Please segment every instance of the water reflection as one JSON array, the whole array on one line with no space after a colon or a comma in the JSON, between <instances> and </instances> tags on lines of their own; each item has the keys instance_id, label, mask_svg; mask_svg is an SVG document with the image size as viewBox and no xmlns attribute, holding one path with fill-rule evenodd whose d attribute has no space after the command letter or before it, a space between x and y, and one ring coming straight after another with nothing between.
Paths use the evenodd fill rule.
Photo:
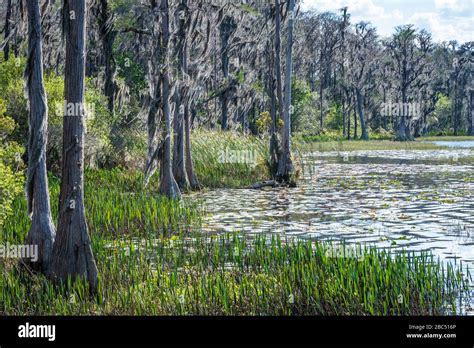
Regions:
<instances>
[{"instance_id":1,"label":"water reflection","mask_svg":"<svg viewBox=\"0 0 474 348\"><path fill-rule=\"evenodd\" d=\"M315 152L304 157L302 178L297 188L251 190L247 189L224 189L205 192L201 196L209 211L204 220L204 229L209 232L235 231L239 230L249 234L266 233L277 233L311 239L344 241L350 243L367 243L382 248L417 250L431 250L433 254L445 260L462 260L474 266L474 150L467 149L449 150L419 150L355 151L350 153L330 152Z\"/></svg>"}]
</instances>

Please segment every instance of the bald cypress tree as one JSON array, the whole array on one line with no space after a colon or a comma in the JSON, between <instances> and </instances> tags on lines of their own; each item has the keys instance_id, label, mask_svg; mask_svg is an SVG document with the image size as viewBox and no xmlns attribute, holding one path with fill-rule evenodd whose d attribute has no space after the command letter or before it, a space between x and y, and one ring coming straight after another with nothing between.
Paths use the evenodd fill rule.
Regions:
<instances>
[{"instance_id":1,"label":"bald cypress tree","mask_svg":"<svg viewBox=\"0 0 474 348\"><path fill-rule=\"evenodd\" d=\"M41 18L38 0L31 0L27 2L28 22L28 58L25 73L26 87L28 95L29 107L28 165L26 188L28 211L32 220L31 226L25 244L38 246L38 261L31 264L28 259L23 260L34 270L47 272L49 266L55 235L55 228L52 222L46 165L46 144L47 140L48 112L46 96L43 79L43 65Z\"/></svg>"},{"instance_id":2,"label":"bald cypress tree","mask_svg":"<svg viewBox=\"0 0 474 348\"><path fill-rule=\"evenodd\" d=\"M65 85L65 99L68 111L63 120L63 138L62 171L59 208L59 220L56 239L53 249L51 269L51 277L56 281L66 281L68 277L74 278L78 276L86 279L93 290L97 287L97 267L93 256L84 207L84 145L85 123L84 113L85 75L85 60L86 52L85 48L86 32L86 0L63 0L63 27L66 42Z\"/></svg>"},{"instance_id":3,"label":"bald cypress tree","mask_svg":"<svg viewBox=\"0 0 474 348\"><path fill-rule=\"evenodd\" d=\"M292 94L291 90L292 82L292 65L293 33L295 12L295 0L289 0L289 3L288 37L286 56L285 87L285 91L284 112L283 116L284 120L284 127L282 137L282 143L277 172L276 176L279 181L284 182L289 182L293 173L293 166L291 156L291 116L293 108L292 105Z\"/></svg>"}]
</instances>

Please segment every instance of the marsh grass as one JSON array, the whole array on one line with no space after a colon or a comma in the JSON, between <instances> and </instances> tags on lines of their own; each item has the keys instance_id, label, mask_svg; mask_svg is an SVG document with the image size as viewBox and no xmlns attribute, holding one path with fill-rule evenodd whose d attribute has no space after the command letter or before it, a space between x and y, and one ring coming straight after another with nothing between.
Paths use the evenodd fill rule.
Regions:
<instances>
[{"instance_id":1,"label":"marsh grass","mask_svg":"<svg viewBox=\"0 0 474 348\"><path fill-rule=\"evenodd\" d=\"M424 136L417 139L417 141L474 141L474 136L469 136L465 135L463 136Z\"/></svg>"},{"instance_id":2,"label":"marsh grass","mask_svg":"<svg viewBox=\"0 0 474 348\"><path fill-rule=\"evenodd\" d=\"M32 276L21 270L12 262L5 263L0 279L0 313L14 315L37 314L72 315L274 315L427 315L455 313L458 309L458 296L467 289L466 278L471 276L466 269L450 265L446 268L427 253L408 253L394 254L365 247L359 250L360 257L334 257L329 243L282 239L278 236L260 236L250 239L240 234L228 234L213 237L197 236L145 239L127 237L108 239L95 235L92 240L100 275L98 292L89 297L86 284L80 281L70 282L68 290L53 287L43 276Z\"/></svg>"},{"instance_id":3,"label":"marsh grass","mask_svg":"<svg viewBox=\"0 0 474 348\"><path fill-rule=\"evenodd\" d=\"M143 187L143 174L136 172L130 172L116 169L114 170L87 170L85 174L85 205L89 228L91 235L117 236L130 234L135 235L168 235L187 232L195 228L199 228L204 209L197 203L185 198L181 203L159 195L157 191L158 182L153 183L147 188ZM5 241L22 241L29 229L30 221L26 213L26 201L22 195L13 202L13 213L6 221L2 228L1 238ZM60 184L58 177L49 176L51 203L54 222L58 217L58 204Z\"/></svg>"},{"instance_id":4,"label":"marsh grass","mask_svg":"<svg viewBox=\"0 0 474 348\"><path fill-rule=\"evenodd\" d=\"M433 144L416 141L408 142L401 142L386 140L372 140L368 141L356 140L346 141L348 140L340 141L310 142L302 140L294 141L294 149L299 153L309 153L319 151L346 151L369 150L427 150L440 149L444 147Z\"/></svg>"},{"instance_id":5,"label":"marsh grass","mask_svg":"<svg viewBox=\"0 0 474 348\"><path fill-rule=\"evenodd\" d=\"M212 188L223 187L240 187L247 186L256 182L269 179L269 173L267 164L268 154L268 140L250 135L244 135L230 131L226 132L215 132L198 130L193 133L192 140L194 165L199 181L206 187ZM227 150L242 153L251 153L255 159L255 163L240 163L229 161L226 163L222 161L222 154Z\"/></svg>"},{"instance_id":6,"label":"marsh grass","mask_svg":"<svg viewBox=\"0 0 474 348\"><path fill-rule=\"evenodd\" d=\"M71 280L62 287L54 287L43 275L33 275L20 268L14 259L0 259L0 314L15 315L194 315L423 315L458 313L460 306L459 297L469 297L468 279L472 276L463 265L445 265L427 253L397 253L365 247L360 249L360 257L333 257L329 251L333 247L326 242L316 242L286 239L275 235L251 237L236 233L215 236L203 235L200 228L204 209L185 195L183 202L169 200L157 194L158 180L154 177L147 188L143 187L143 175L136 170L86 170L85 203L93 250L99 271L99 285L96 293L91 296L86 283L80 280ZM232 134L201 134L202 143L195 139L195 164L202 183L210 187L240 186L266 178L265 169L266 140ZM7 219L0 235L0 243L22 244L29 227L24 197L18 197L14 203L14 214ZM255 167L237 163L220 163L218 155L226 147L238 150L256 149L258 161ZM59 192L59 179L50 176L50 186L53 217L57 222L57 203Z\"/></svg>"}]
</instances>

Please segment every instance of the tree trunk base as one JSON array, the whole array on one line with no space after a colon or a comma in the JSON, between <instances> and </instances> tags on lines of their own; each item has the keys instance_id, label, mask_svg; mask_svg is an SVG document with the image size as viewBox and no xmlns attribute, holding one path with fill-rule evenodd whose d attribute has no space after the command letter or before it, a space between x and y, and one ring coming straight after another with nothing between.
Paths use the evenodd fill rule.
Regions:
<instances>
[{"instance_id":1,"label":"tree trunk base","mask_svg":"<svg viewBox=\"0 0 474 348\"><path fill-rule=\"evenodd\" d=\"M29 258L22 259L23 261L32 271L47 273L50 267L51 259L55 236L56 235L55 228L52 221L47 215L43 217L34 217L27 237L25 243L27 245L37 246L37 255L34 255L36 260Z\"/></svg>"},{"instance_id":2,"label":"tree trunk base","mask_svg":"<svg viewBox=\"0 0 474 348\"><path fill-rule=\"evenodd\" d=\"M96 292L98 279L98 272L92 251L90 239L87 230L87 225L85 223L75 223L71 221L71 223L62 223L63 230L58 229L57 239L54 245L51 260L51 264L49 274L50 279L56 284L67 284L69 279L82 278L89 284L91 293Z\"/></svg>"}]
</instances>

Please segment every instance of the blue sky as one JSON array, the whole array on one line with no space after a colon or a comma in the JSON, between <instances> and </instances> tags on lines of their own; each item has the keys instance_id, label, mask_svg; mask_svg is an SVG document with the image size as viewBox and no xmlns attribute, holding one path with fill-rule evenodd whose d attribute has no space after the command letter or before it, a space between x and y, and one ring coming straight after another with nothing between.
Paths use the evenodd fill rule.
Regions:
<instances>
[{"instance_id":1,"label":"blue sky","mask_svg":"<svg viewBox=\"0 0 474 348\"><path fill-rule=\"evenodd\" d=\"M352 23L363 21L371 22L378 30L380 36L387 36L392 33L395 26L402 24L413 24L419 28L423 28L431 32L435 41L441 41L456 40L461 43L468 41L474 41L474 0L303 0L303 9L314 8L320 12L335 11L345 6L349 8Z\"/></svg>"}]
</instances>

